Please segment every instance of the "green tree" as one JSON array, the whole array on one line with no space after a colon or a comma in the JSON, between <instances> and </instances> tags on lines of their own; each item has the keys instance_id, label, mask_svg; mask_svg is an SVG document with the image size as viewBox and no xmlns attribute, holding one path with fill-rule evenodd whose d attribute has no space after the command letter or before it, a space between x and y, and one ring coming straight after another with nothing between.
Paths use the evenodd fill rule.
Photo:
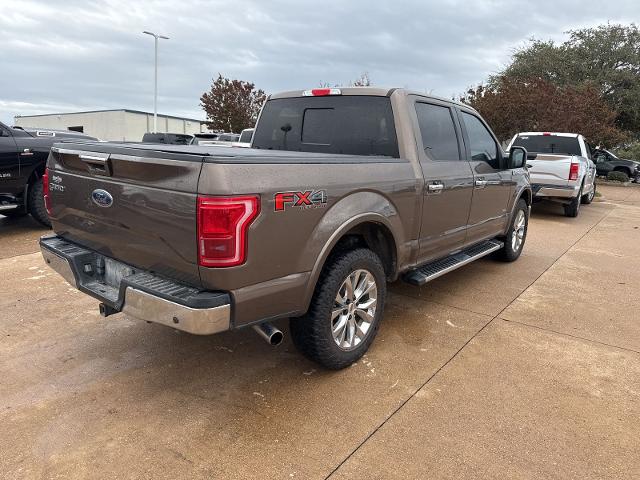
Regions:
<instances>
[{"instance_id":1,"label":"green tree","mask_svg":"<svg viewBox=\"0 0 640 480\"><path fill-rule=\"evenodd\" d=\"M553 131L578 132L586 136L591 142L608 146L614 146L625 140L626 135L615 126L616 114L601 97L597 89L592 85L587 84L579 86L558 86L545 79L537 78L526 80L504 77L493 81L490 85L470 89L460 98L463 102L478 110L491 126L501 141L507 141L516 133L522 131Z\"/></svg>"},{"instance_id":2,"label":"green tree","mask_svg":"<svg viewBox=\"0 0 640 480\"><path fill-rule=\"evenodd\" d=\"M200 99L202 108L206 111L207 124L211 129L237 133L243 129L253 127L256 122L260 109L266 98L265 92L260 89L256 89L254 84L246 81L228 79L219 74L217 78L213 80L210 90L202 95Z\"/></svg>"},{"instance_id":3,"label":"green tree","mask_svg":"<svg viewBox=\"0 0 640 480\"><path fill-rule=\"evenodd\" d=\"M616 114L615 122L618 128L631 132L636 136L640 136L640 30L637 25L606 24L595 27L568 31L568 41L558 44L552 41L532 40L529 45L515 52L511 62L502 72L490 78L489 83L494 88L505 78L527 81L534 79L541 79L560 87L575 87L589 84L594 86L602 98Z\"/></svg>"}]
</instances>

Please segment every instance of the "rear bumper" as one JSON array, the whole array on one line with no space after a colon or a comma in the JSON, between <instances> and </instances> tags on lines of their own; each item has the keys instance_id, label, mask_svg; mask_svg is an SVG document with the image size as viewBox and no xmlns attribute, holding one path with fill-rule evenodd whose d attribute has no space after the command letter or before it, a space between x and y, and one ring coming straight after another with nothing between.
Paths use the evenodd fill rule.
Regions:
<instances>
[{"instance_id":1,"label":"rear bumper","mask_svg":"<svg viewBox=\"0 0 640 480\"><path fill-rule=\"evenodd\" d=\"M543 198L545 197L554 198L552 197L561 198L573 198L577 196L579 192L579 185L575 187L573 186L562 186L546 184L532 184L532 190L535 197L539 197Z\"/></svg>"},{"instance_id":2,"label":"rear bumper","mask_svg":"<svg viewBox=\"0 0 640 480\"><path fill-rule=\"evenodd\" d=\"M44 236L40 240L41 251L46 263L63 277L72 286L102 302L101 311L105 315L122 312L138 319L170 326L176 329L199 335L207 335L229 330L231 325L231 301L228 293L203 291L159 277L149 272L142 271L55 236Z\"/></svg>"}]
</instances>

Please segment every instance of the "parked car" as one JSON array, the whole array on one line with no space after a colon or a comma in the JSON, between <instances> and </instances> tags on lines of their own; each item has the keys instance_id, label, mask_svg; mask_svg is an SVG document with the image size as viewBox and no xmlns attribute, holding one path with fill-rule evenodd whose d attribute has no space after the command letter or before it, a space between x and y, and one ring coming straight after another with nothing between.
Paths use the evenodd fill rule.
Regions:
<instances>
[{"instance_id":1,"label":"parked car","mask_svg":"<svg viewBox=\"0 0 640 480\"><path fill-rule=\"evenodd\" d=\"M640 162L631 160L621 159L611 152L605 149L595 149L593 153L593 160L596 165L597 175L606 177L609 172L615 171L623 173L631 180L636 182L640 182Z\"/></svg>"},{"instance_id":2,"label":"parked car","mask_svg":"<svg viewBox=\"0 0 640 480\"><path fill-rule=\"evenodd\" d=\"M279 343L283 334L269 322L277 318L289 318L293 343L308 357L333 370L349 366L366 352L378 331L385 303L387 280L402 279L418 286L493 252L504 262L519 258L526 239L532 194L525 165L526 149L514 146L506 157L490 128L475 110L462 104L403 89L360 88L322 89L281 93L269 97L260 114L250 149L228 149L218 146L164 146L120 144L78 144L71 153L61 146L53 149L47 166L51 187L46 194L55 234L39 241L45 261L75 287L99 300L103 316L119 312L196 334L208 334L251 326L273 345ZM106 169L92 169L80 160L84 155ZM144 158L144 176L135 166Z\"/></svg>"},{"instance_id":3,"label":"parked car","mask_svg":"<svg viewBox=\"0 0 640 480\"><path fill-rule=\"evenodd\" d=\"M190 145L194 142L195 136L190 134L174 133L160 133L162 132L154 133L148 132L143 135L142 142L145 143L168 144L173 145Z\"/></svg>"},{"instance_id":4,"label":"parked car","mask_svg":"<svg viewBox=\"0 0 640 480\"><path fill-rule=\"evenodd\" d=\"M238 141L233 143L233 147L250 148L251 146L251 142L255 128L249 128L247 129L243 129L240 134Z\"/></svg>"},{"instance_id":5,"label":"parked car","mask_svg":"<svg viewBox=\"0 0 640 480\"><path fill-rule=\"evenodd\" d=\"M96 140L96 138L80 133L69 131L50 130L13 127L0 123L0 214L9 217L18 217L31 214L34 219L46 226L51 226L43 201L43 182L42 178L51 146L56 142L67 139L82 140Z\"/></svg>"},{"instance_id":6,"label":"parked car","mask_svg":"<svg viewBox=\"0 0 640 480\"><path fill-rule=\"evenodd\" d=\"M515 135L509 145L509 150L514 146L524 147L528 152L528 158L527 162L534 196L537 200L550 200L563 204L565 215L569 217L578 217L580 205L591 203L596 193L596 168L591 158L591 148L587 143L582 135L570 133L528 132L523 132Z\"/></svg>"}]
</instances>

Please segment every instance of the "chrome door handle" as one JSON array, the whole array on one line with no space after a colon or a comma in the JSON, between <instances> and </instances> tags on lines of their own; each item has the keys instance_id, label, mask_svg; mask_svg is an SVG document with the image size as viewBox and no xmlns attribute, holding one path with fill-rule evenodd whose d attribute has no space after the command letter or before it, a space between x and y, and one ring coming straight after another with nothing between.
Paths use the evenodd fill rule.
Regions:
<instances>
[{"instance_id":1,"label":"chrome door handle","mask_svg":"<svg viewBox=\"0 0 640 480\"><path fill-rule=\"evenodd\" d=\"M33 154L33 152L28 148L24 148L22 152L19 154L22 156L32 156Z\"/></svg>"},{"instance_id":2,"label":"chrome door handle","mask_svg":"<svg viewBox=\"0 0 640 480\"><path fill-rule=\"evenodd\" d=\"M429 184L428 187L428 191L431 193L439 193L444 189L444 185L442 184Z\"/></svg>"},{"instance_id":3,"label":"chrome door handle","mask_svg":"<svg viewBox=\"0 0 640 480\"><path fill-rule=\"evenodd\" d=\"M475 180L475 187L478 188L483 188L487 186L488 181L484 180Z\"/></svg>"}]
</instances>

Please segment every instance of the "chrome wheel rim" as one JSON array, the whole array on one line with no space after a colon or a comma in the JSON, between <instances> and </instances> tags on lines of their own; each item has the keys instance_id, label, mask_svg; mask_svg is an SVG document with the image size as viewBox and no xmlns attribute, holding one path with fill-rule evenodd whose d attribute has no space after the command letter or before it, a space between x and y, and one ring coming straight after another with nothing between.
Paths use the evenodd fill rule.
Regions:
<instances>
[{"instance_id":1,"label":"chrome wheel rim","mask_svg":"<svg viewBox=\"0 0 640 480\"><path fill-rule=\"evenodd\" d=\"M377 283L372 273L363 269L358 269L348 275L339 288L334 303L331 316L331 328L334 341L341 350L351 350L360 345L370 332L375 316L377 304Z\"/></svg>"},{"instance_id":2,"label":"chrome wheel rim","mask_svg":"<svg viewBox=\"0 0 640 480\"><path fill-rule=\"evenodd\" d=\"M511 241L513 252L518 251L524 241L526 230L526 219L525 214L523 210L519 210L516 216L514 223L512 236Z\"/></svg>"}]
</instances>

